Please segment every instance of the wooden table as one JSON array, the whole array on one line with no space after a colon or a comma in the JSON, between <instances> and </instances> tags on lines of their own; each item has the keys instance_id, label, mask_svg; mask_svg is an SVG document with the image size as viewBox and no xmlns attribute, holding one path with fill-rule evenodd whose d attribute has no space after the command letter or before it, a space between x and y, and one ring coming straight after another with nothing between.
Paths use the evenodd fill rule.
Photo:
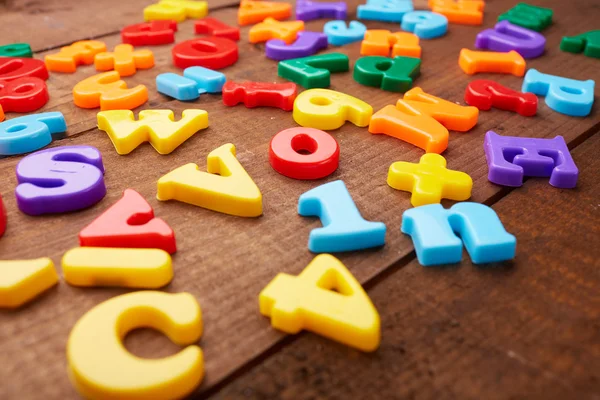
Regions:
<instances>
[{"instance_id":1,"label":"wooden table","mask_svg":"<svg viewBox=\"0 0 600 400\"><path fill-rule=\"evenodd\" d=\"M587 118L572 118L550 110L541 99L537 117L529 118L498 110L481 113L477 127L468 133L451 132L446 158L450 168L467 172L474 180L472 200L490 205L518 241L516 260L487 267L472 266L466 253L460 265L446 268L422 268L416 261L411 240L399 231L403 211L411 207L408 193L396 191L386 184L388 165L399 160L418 162L423 150L384 135L374 135L349 123L332 133L342 147L339 170L322 182L294 181L275 172L268 163L268 145L273 134L296 125L290 113L268 108L224 107L220 95L204 95L194 104L184 104L156 93L155 82L158 72L180 72L171 63L170 46L153 47L157 66L125 79L129 85L147 84L151 99L135 112L150 108L173 109L178 117L185 108L200 108L209 111L210 128L195 135L170 155L161 156L146 143L127 156L118 156L106 134L96 129L96 111L74 107L71 92L75 83L96 73L92 66L82 67L74 74L51 74L48 84L52 99L42 111L62 111L68 123L68 133L55 139L51 146L89 144L103 153L108 195L93 208L72 214L31 217L18 211L13 193L16 183L14 169L22 156L0 159L0 190L8 210L9 228L0 242L1 259L52 258L59 269L62 254L78 245L78 232L131 188L141 193L176 232L179 250L174 257L175 278L165 291L193 293L202 307L205 331L200 344L204 352L206 376L195 397L271 399L598 399L600 395L600 178L600 121L597 103ZM297 275L314 257L306 247L309 231L321 225L318 219L297 216L297 196L313 187L337 179L344 180L364 218L388 225L387 244L381 249L338 255L367 291L382 316L382 344L377 352L368 355L307 332L290 337L271 328L269 320L258 313L258 293L279 271ZM78 397L67 379L65 345L73 324L89 309L127 289L80 289L62 283L17 312L0 311L0 399L62 399ZM97 38L111 48L120 42L119 28L142 20L142 10L149 0L116 1L48 0L42 3L13 0L0 5L0 43L30 42L38 59L75 40ZM207 153L227 142L235 143L240 161L264 194L264 215L255 219L233 217L181 203L156 201L156 181L167 172L190 161L205 169ZM577 188L567 191L550 186L546 179L529 179L517 190L489 183L482 139L489 129L505 135L547 138L563 135L581 172ZM452 25L446 37L423 42L422 75L415 83L429 93L462 104L465 87L474 78L462 73L457 64L460 48L473 48L476 33L494 25L498 15L516 4L508 0L488 0L483 27ZM542 33L548 38L545 56L528 61L528 66L549 74L600 81L600 60L559 51L561 37L599 28L600 4L587 0L533 0L529 3L554 8L554 24ZM229 80L284 81L276 76L277 63L264 57L264 46L248 44L248 27L243 27L239 62L224 70ZM127 336L126 347L136 355L157 358L179 351L167 338L151 330L138 330ZM377 110L396 101L400 95L357 84L348 73L332 75L332 88L365 100ZM210 0L211 16L235 25L238 2L233 0ZM522 77L480 74L477 78L491 78L517 90L521 87ZM194 37L192 21L181 23L177 42ZM336 49L349 55L353 62L359 57L359 42ZM368 27L398 30L398 25L368 21ZM321 31L325 20L307 22L306 30ZM357 0L349 1L349 19L355 19ZM425 1L415 1L417 8L423 8Z\"/></svg>"}]
</instances>

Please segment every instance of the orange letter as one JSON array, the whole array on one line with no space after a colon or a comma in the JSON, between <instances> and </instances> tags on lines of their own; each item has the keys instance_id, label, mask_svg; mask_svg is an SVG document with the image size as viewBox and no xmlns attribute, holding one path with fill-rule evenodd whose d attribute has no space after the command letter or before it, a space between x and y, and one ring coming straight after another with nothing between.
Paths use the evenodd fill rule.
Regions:
<instances>
[{"instance_id":1,"label":"orange letter","mask_svg":"<svg viewBox=\"0 0 600 400\"><path fill-rule=\"evenodd\" d=\"M88 65L93 64L95 55L106 51L106 46L103 42L90 40L92 41L81 41L73 43L72 45L61 48L60 53L50 54L45 57L45 63L48 70L57 72L72 73L76 71L78 65Z\"/></svg>"},{"instance_id":2,"label":"orange letter","mask_svg":"<svg viewBox=\"0 0 600 400\"><path fill-rule=\"evenodd\" d=\"M477 51L473 51L466 49L462 49L459 58L459 65L464 72L470 75L480 72L493 72L507 74L512 74L520 77L524 75L526 66L524 58L514 50L507 53L497 52Z\"/></svg>"},{"instance_id":3,"label":"orange letter","mask_svg":"<svg viewBox=\"0 0 600 400\"><path fill-rule=\"evenodd\" d=\"M479 111L476 107L466 106L461 106L451 102L434 96L424 92L421 88L415 87L404 94L404 101L421 112L430 116L450 130L465 132L473 128L477 123Z\"/></svg>"},{"instance_id":4,"label":"orange letter","mask_svg":"<svg viewBox=\"0 0 600 400\"><path fill-rule=\"evenodd\" d=\"M78 107L85 108L95 108L99 107L104 110L132 109L139 106L147 101L148 97L147 87L142 84L128 90L126 83L120 79L119 72L112 71L95 75L84 80L75 85L73 90L74 102Z\"/></svg>"}]
</instances>

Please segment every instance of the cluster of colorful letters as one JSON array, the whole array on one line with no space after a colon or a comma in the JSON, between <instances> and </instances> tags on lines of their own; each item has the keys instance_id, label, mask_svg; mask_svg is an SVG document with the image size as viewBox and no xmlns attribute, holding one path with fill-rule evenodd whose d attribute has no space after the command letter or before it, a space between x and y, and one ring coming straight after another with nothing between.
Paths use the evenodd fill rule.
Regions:
<instances>
[{"instance_id":1,"label":"cluster of colorful letters","mask_svg":"<svg viewBox=\"0 0 600 400\"><path fill-rule=\"evenodd\" d=\"M414 11L411 0L369 0L358 8L358 19L399 23L404 32L370 30L360 21L345 22L347 4L297 0L296 21L280 22L292 16L290 4L242 0L239 11L239 25L254 24L248 38L251 43L265 42L265 56L278 61L278 75L291 83L232 82L219 70L237 62L240 30L208 16L206 1L163 0L144 9L145 22L122 29L122 43L109 52L103 42L92 40L77 42L42 60L34 59L28 44L0 46L0 122L6 112L32 112L44 106L50 98L46 84L50 72L73 73L81 65L92 65L101 73L85 79L73 87L73 101L77 107L102 110L97 114L98 128L107 133L118 154L126 155L147 141L161 154L168 154L209 124L207 111L187 108L178 122L171 110L143 110L137 121L131 110L147 102L149 88L143 85L130 88L120 78L154 66L154 52L133 47L174 44L178 21L195 18L195 32L203 36L175 44L172 49L173 65L183 69L183 74L165 73L156 76L156 91L181 101L193 101L204 93L221 93L225 106L274 107L291 112L299 126L278 133L271 139L269 158L272 168L289 178L309 180L327 177L337 169L341 153L336 139L326 132L350 122L375 134L385 134L426 150L419 163L393 162L386 181L394 189L410 192L413 208L404 212L401 230L412 237L419 262L425 266L461 262L463 243L474 264L508 260L515 256L516 238L505 230L493 209L480 203L461 202L446 210L440 204L442 197L462 202L470 198L473 182L468 174L447 169L443 153L449 145L449 130L467 132L477 124L479 111L495 107L529 117L536 114L540 94L552 110L574 116L588 116L594 99L594 83L527 71L525 59L543 56L546 40L540 32L552 23L552 10L521 3L500 16L496 27L477 34L474 47L486 51L461 50L458 65L465 73L492 72L525 76L521 93L489 80L473 80L465 90L465 107L432 95L413 85L420 73L422 51L419 40L444 36L450 23L481 25L485 3L480 0L429 0L430 11ZM163 331L176 343L186 345L198 341L202 333L201 309L192 295L142 291L115 297L91 309L73 328L67 350L70 378L79 392L87 398L129 398L142 392L153 398L178 398L192 392L203 379L202 351L193 344L169 359L146 361L130 355L120 343L126 332L138 327L152 327ZM136 191L127 188L122 198L79 233L80 247L68 251L61 262L64 280L74 286L117 286L148 289L162 288L174 278L170 255L177 251L174 232ZM47 112L12 118L0 124L0 156L30 153L17 164L17 208L29 215L64 213L91 207L106 195L102 154L92 146L62 146L40 150L52 142L52 135L68 129L61 112ZM363 289L341 262L329 254L319 254L298 277L280 273L259 295L260 313L270 317L273 326L291 334L307 329L367 352L379 348L380 317ZM234 144L225 144L209 153L206 173L190 162L158 179L157 196L160 201L175 200L244 218L262 215L262 193L237 159ZM313 188L299 197L298 214L319 217L324 225L310 232L307 248L316 254L366 249L385 245L386 225L363 219L343 181L338 180ZM579 174L563 138L543 139L501 136L489 130L483 143L489 167L489 181L504 186L522 186L524 176L548 176L553 187L574 188ZM0 307L19 307L59 281L51 259L0 262ZM362 57L354 63L353 76L358 83L404 94L402 99L374 113L369 103L330 89L331 74L350 71L350 59L343 53L314 54L330 45L339 46L360 41ZM561 49L600 58L600 30L562 39ZM326 24L323 33L304 31L304 20L335 18ZM0 237L6 229L6 212L0 197ZM308 89L298 94L298 85Z\"/></svg>"}]
</instances>

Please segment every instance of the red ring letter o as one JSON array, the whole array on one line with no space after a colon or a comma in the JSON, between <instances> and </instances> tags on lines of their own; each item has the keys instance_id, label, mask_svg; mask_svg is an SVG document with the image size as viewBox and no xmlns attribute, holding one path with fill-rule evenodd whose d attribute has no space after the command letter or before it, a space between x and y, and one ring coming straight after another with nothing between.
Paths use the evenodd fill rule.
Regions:
<instances>
[{"instance_id":1,"label":"red ring letter o","mask_svg":"<svg viewBox=\"0 0 600 400\"><path fill-rule=\"evenodd\" d=\"M276 171L285 176L296 179L306 180L323 178L331 174L337 169L339 162L339 146L336 140L330 134L317 129L300 127L283 130L275 135L271 141L269 159L271 165ZM305 152L310 154L301 154Z\"/></svg>"}]
</instances>

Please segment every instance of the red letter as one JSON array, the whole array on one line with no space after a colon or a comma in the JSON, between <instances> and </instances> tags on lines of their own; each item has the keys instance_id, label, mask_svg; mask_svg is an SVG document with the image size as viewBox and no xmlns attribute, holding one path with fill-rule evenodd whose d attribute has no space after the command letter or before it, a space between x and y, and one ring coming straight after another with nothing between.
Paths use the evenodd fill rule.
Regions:
<instances>
[{"instance_id":1,"label":"red letter","mask_svg":"<svg viewBox=\"0 0 600 400\"><path fill-rule=\"evenodd\" d=\"M237 41L240 39L240 33L239 28L230 26L224 23L217 19L208 17L203 19L202 19L195 22L195 34L201 34L208 35L216 37L222 37Z\"/></svg>"},{"instance_id":2,"label":"red letter","mask_svg":"<svg viewBox=\"0 0 600 400\"><path fill-rule=\"evenodd\" d=\"M234 106L242 102L246 107L251 108L262 106L271 107L276 107L286 111L292 111L294 102L297 95L297 85L293 83L287 83L279 84L275 83L249 82L238 83L230 81L225 83L222 89L223 99L224 104L228 106Z\"/></svg>"},{"instance_id":3,"label":"red letter","mask_svg":"<svg viewBox=\"0 0 600 400\"><path fill-rule=\"evenodd\" d=\"M34 111L42 107L48 102L49 98L47 87L44 81L35 77L26 77L6 82L0 80L0 104L6 112L21 112L21 113Z\"/></svg>"},{"instance_id":4,"label":"red letter","mask_svg":"<svg viewBox=\"0 0 600 400\"><path fill-rule=\"evenodd\" d=\"M339 162L339 147L337 142L331 135L318 129L299 127L284 130L275 135L271 141L269 158L271 166L279 173L291 178L305 180L322 178L331 174L337 169Z\"/></svg>"},{"instance_id":5,"label":"red letter","mask_svg":"<svg viewBox=\"0 0 600 400\"><path fill-rule=\"evenodd\" d=\"M0 81L9 81L25 77L36 77L46 81L49 77L49 74L44 62L41 60L30 58L14 58L0 57Z\"/></svg>"},{"instance_id":6,"label":"red letter","mask_svg":"<svg viewBox=\"0 0 600 400\"><path fill-rule=\"evenodd\" d=\"M525 116L532 116L536 114L538 101L537 96L531 93L524 93L515 91L504 86L496 82L488 80L476 80L469 83L465 93L465 102L482 110L489 110L492 106L504 110L513 111Z\"/></svg>"},{"instance_id":7,"label":"red letter","mask_svg":"<svg viewBox=\"0 0 600 400\"><path fill-rule=\"evenodd\" d=\"M176 251L176 243L173 231L163 219L155 218L152 208L140 194L131 189L127 189L121 199L102 214L80 232L79 237L81 246L139 248L157 248L162 249L172 254Z\"/></svg>"},{"instance_id":8,"label":"red letter","mask_svg":"<svg viewBox=\"0 0 600 400\"><path fill-rule=\"evenodd\" d=\"M121 34L123 43L130 44L134 46L159 45L172 43L176 40L174 34L177 30L177 22L172 20L158 20L154 21L141 23L128 26L122 29Z\"/></svg>"},{"instance_id":9,"label":"red letter","mask_svg":"<svg viewBox=\"0 0 600 400\"><path fill-rule=\"evenodd\" d=\"M235 63L238 59L238 48L235 42L227 38L211 37L202 37L204 38L192 39L179 43L172 48L173 61L176 66L183 69L193 66L200 66L211 69L222 69Z\"/></svg>"}]
</instances>

